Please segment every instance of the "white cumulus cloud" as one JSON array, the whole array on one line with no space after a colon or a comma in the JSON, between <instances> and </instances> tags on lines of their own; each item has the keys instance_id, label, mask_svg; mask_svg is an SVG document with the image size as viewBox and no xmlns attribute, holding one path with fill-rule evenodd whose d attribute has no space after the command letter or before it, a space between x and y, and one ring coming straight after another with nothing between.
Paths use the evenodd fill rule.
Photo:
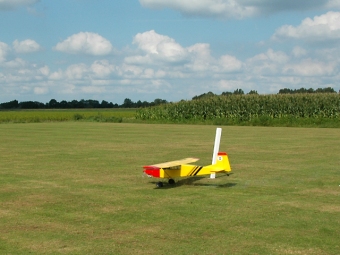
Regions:
<instances>
[{"instance_id":1,"label":"white cumulus cloud","mask_svg":"<svg viewBox=\"0 0 340 255\"><path fill-rule=\"evenodd\" d=\"M299 76L326 76L331 75L335 72L336 68L336 64L334 62L328 63L323 62L319 60L315 60L308 58L309 59L305 59L299 63L291 63L285 66L283 70L283 73L288 74Z\"/></svg>"},{"instance_id":2,"label":"white cumulus cloud","mask_svg":"<svg viewBox=\"0 0 340 255\"><path fill-rule=\"evenodd\" d=\"M185 15L232 19L234 18L239 19L266 14L271 14L284 11L299 11L315 9L340 8L340 0L311 0L307 1L287 0L212 0L139 0L139 1L143 7L157 9L167 8L175 10Z\"/></svg>"},{"instance_id":3,"label":"white cumulus cloud","mask_svg":"<svg viewBox=\"0 0 340 255\"><path fill-rule=\"evenodd\" d=\"M133 43L137 44L139 49L140 49L147 53L149 57L169 62L176 62L181 61L186 58L187 53L185 49L172 38L157 33L153 30L142 33L138 33L134 38Z\"/></svg>"},{"instance_id":4,"label":"white cumulus cloud","mask_svg":"<svg viewBox=\"0 0 340 255\"><path fill-rule=\"evenodd\" d=\"M305 49L298 46L297 46L293 48L292 52L293 56L298 58L303 56L307 55L307 50L305 50Z\"/></svg>"},{"instance_id":5,"label":"white cumulus cloud","mask_svg":"<svg viewBox=\"0 0 340 255\"><path fill-rule=\"evenodd\" d=\"M340 6L340 0L329 0L331 1L327 1L327 7L332 8L339 8Z\"/></svg>"},{"instance_id":6,"label":"white cumulus cloud","mask_svg":"<svg viewBox=\"0 0 340 255\"><path fill-rule=\"evenodd\" d=\"M47 94L49 90L48 91L48 87L34 87L33 92L34 90L34 94L39 95Z\"/></svg>"},{"instance_id":7,"label":"white cumulus cloud","mask_svg":"<svg viewBox=\"0 0 340 255\"><path fill-rule=\"evenodd\" d=\"M211 62L215 61L214 60L211 55L210 52L210 45L205 43L198 43L196 44L191 46L187 48L187 49L190 54L190 59L191 61L185 66L190 70L197 72L199 72L206 71L210 69Z\"/></svg>"},{"instance_id":8,"label":"white cumulus cloud","mask_svg":"<svg viewBox=\"0 0 340 255\"><path fill-rule=\"evenodd\" d=\"M27 66L28 65L26 61L20 58L17 58L10 60L4 63L4 67L12 69L22 68Z\"/></svg>"},{"instance_id":9,"label":"white cumulus cloud","mask_svg":"<svg viewBox=\"0 0 340 255\"><path fill-rule=\"evenodd\" d=\"M201 16L205 16L210 17L212 16L226 18L241 18L255 15L256 11L256 8L250 5L244 5L240 3L242 1L232 0L198 0L194 1L190 0L140 0L140 2L144 7L151 8L159 9L164 8L168 8L173 9L182 13L186 15Z\"/></svg>"},{"instance_id":10,"label":"white cumulus cloud","mask_svg":"<svg viewBox=\"0 0 340 255\"><path fill-rule=\"evenodd\" d=\"M303 39L317 41L325 41L331 39L340 39L340 12L327 12L327 13L319 16L315 16L313 19L309 18L304 19L299 26L285 25L277 29L271 39L279 39L290 38Z\"/></svg>"},{"instance_id":11,"label":"white cumulus cloud","mask_svg":"<svg viewBox=\"0 0 340 255\"><path fill-rule=\"evenodd\" d=\"M214 74L221 75L228 73L237 72L241 70L243 66L242 62L235 57L228 55L224 55L217 59L212 56L210 50L210 45L206 43L197 43L188 47L184 47L168 36L159 34L153 30L137 34L134 38L133 43L136 44L140 54L129 56L124 59L125 65L122 69L123 73L130 78L134 76L149 77L167 77L176 78L201 77L206 77L214 75Z\"/></svg>"},{"instance_id":12,"label":"white cumulus cloud","mask_svg":"<svg viewBox=\"0 0 340 255\"><path fill-rule=\"evenodd\" d=\"M49 67L45 65L46 66L41 67L39 70L40 73L44 76L48 76L50 72L50 71Z\"/></svg>"},{"instance_id":13,"label":"white cumulus cloud","mask_svg":"<svg viewBox=\"0 0 340 255\"><path fill-rule=\"evenodd\" d=\"M9 50L9 46L6 43L0 42L0 63L5 61L6 60L6 56Z\"/></svg>"},{"instance_id":14,"label":"white cumulus cloud","mask_svg":"<svg viewBox=\"0 0 340 255\"><path fill-rule=\"evenodd\" d=\"M63 73L63 71L59 69L59 70L54 72L50 74L49 79L53 81L56 80L62 80L64 76Z\"/></svg>"},{"instance_id":15,"label":"white cumulus cloud","mask_svg":"<svg viewBox=\"0 0 340 255\"><path fill-rule=\"evenodd\" d=\"M242 62L235 57L233 56L228 55L224 55L220 57L219 63L222 68L221 67L221 71L226 72L232 72L239 71L242 67Z\"/></svg>"},{"instance_id":16,"label":"white cumulus cloud","mask_svg":"<svg viewBox=\"0 0 340 255\"><path fill-rule=\"evenodd\" d=\"M70 66L69 66L65 72L66 77L70 80L80 80L86 78L86 77L88 73L88 67L84 64L75 64Z\"/></svg>"},{"instance_id":17,"label":"white cumulus cloud","mask_svg":"<svg viewBox=\"0 0 340 255\"><path fill-rule=\"evenodd\" d=\"M72 54L85 54L97 56L110 54L112 52L113 48L110 42L106 39L98 34L89 32L80 32L80 33L72 35L62 42L58 43L54 48L55 50Z\"/></svg>"},{"instance_id":18,"label":"white cumulus cloud","mask_svg":"<svg viewBox=\"0 0 340 255\"><path fill-rule=\"evenodd\" d=\"M34 40L28 39L27 40L21 41L15 40L13 43L13 49L18 53L28 53L35 52L41 50L41 46L36 42Z\"/></svg>"},{"instance_id":19,"label":"white cumulus cloud","mask_svg":"<svg viewBox=\"0 0 340 255\"><path fill-rule=\"evenodd\" d=\"M3 10L12 10L18 8L22 6L27 6L32 5L40 1L41 0L0 0L0 11Z\"/></svg>"},{"instance_id":20,"label":"white cumulus cloud","mask_svg":"<svg viewBox=\"0 0 340 255\"><path fill-rule=\"evenodd\" d=\"M281 51L275 51L272 49L268 49L267 52L258 54L253 57L246 60L247 71L256 75L269 75L280 74L282 71L283 66L288 63L290 59L288 55L285 53Z\"/></svg>"},{"instance_id":21,"label":"white cumulus cloud","mask_svg":"<svg viewBox=\"0 0 340 255\"><path fill-rule=\"evenodd\" d=\"M100 61L95 61L91 66L91 70L95 75L95 77L104 78L104 77L108 77L111 73L115 71L115 66L109 63L110 62L106 60L102 60Z\"/></svg>"}]
</instances>

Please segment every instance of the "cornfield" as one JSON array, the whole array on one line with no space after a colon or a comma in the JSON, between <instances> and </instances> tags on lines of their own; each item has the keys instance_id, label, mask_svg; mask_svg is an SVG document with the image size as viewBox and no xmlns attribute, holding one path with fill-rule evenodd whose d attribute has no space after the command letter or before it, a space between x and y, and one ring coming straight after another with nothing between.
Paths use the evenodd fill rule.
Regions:
<instances>
[{"instance_id":1,"label":"cornfield","mask_svg":"<svg viewBox=\"0 0 340 255\"><path fill-rule=\"evenodd\" d=\"M287 94L269 95L245 95L217 96L199 100L183 101L161 105L156 107L144 108L139 109L136 114L136 119L147 120L162 120L173 121L194 120L201 121L223 119L238 121L251 121L254 119L264 117L272 119L289 118L297 119L302 118L314 118L340 119L340 94L333 93L331 94L297 94L291 95Z\"/></svg>"}]
</instances>

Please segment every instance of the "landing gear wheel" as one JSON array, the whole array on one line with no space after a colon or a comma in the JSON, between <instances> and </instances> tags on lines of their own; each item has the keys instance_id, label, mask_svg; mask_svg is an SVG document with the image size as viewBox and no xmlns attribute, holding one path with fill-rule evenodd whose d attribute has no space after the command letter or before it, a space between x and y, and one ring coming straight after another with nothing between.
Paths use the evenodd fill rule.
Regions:
<instances>
[{"instance_id":1,"label":"landing gear wheel","mask_svg":"<svg viewBox=\"0 0 340 255\"><path fill-rule=\"evenodd\" d=\"M156 186L159 188L163 187L163 183L162 182L158 182L157 181Z\"/></svg>"},{"instance_id":2,"label":"landing gear wheel","mask_svg":"<svg viewBox=\"0 0 340 255\"><path fill-rule=\"evenodd\" d=\"M172 179L169 179L168 182L170 185L174 185L175 183L176 182Z\"/></svg>"}]
</instances>

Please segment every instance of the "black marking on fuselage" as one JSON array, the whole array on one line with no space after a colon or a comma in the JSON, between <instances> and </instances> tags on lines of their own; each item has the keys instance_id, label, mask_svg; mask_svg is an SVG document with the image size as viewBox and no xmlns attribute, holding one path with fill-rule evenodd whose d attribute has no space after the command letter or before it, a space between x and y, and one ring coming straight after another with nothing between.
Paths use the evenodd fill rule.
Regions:
<instances>
[{"instance_id":1,"label":"black marking on fuselage","mask_svg":"<svg viewBox=\"0 0 340 255\"><path fill-rule=\"evenodd\" d=\"M195 169L194 173L191 175L196 176L198 174L203 167L202 166L198 166L197 169Z\"/></svg>"},{"instance_id":2,"label":"black marking on fuselage","mask_svg":"<svg viewBox=\"0 0 340 255\"><path fill-rule=\"evenodd\" d=\"M189 172L187 176L192 176L194 172L197 168L197 166L194 166L190 172Z\"/></svg>"}]
</instances>

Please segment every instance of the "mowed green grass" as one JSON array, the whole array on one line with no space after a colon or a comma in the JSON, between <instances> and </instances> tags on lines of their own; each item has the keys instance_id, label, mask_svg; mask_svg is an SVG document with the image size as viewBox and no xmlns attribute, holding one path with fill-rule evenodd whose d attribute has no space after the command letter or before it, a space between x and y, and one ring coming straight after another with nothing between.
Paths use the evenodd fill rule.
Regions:
<instances>
[{"instance_id":1,"label":"mowed green grass","mask_svg":"<svg viewBox=\"0 0 340 255\"><path fill-rule=\"evenodd\" d=\"M135 119L136 110L131 108L127 108L95 109L89 109L85 108L83 109L50 109L28 110L16 110L0 111L0 123L22 123L55 122L65 121L84 120L88 120L104 122L114 122L113 119L121 119L125 121L132 119Z\"/></svg>"},{"instance_id":2,"label":"mowed green grass","mask_svg":"<svg viewBox=\"0 0 340 255\"><path fill-rule=\"evenodd\" d=\"M191 157L201 157L197 164L210 164L216 127L212 126L74 122L57 123L0 124L0 254L309 254L340 254L340 133L338 129L273 128L255 127L223 127L220 150L228 152L233 171L229 177L221 175L214 181L208 178L181 180L174 186L165 185L162 189L155 188L155 180L142 176L142 165Z\"/></svg>"}]
</instances>

